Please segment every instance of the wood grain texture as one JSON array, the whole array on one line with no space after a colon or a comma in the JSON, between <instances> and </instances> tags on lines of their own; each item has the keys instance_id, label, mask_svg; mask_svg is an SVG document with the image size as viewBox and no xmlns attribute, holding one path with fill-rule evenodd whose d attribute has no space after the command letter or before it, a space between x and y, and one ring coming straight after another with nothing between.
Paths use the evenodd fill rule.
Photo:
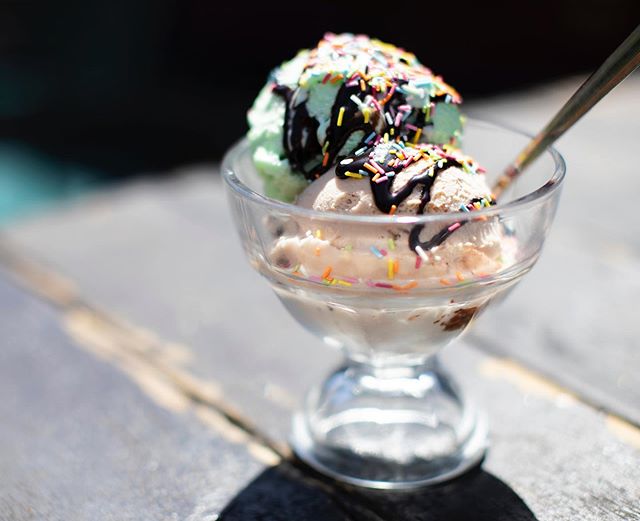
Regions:
<instances>
[{"instance_id":1,"label":"wood grain texture","mask_svg":"<svg viewBox=\"0 0 640 521\"><path fill-rule=\"evenodd\" d=\"M203 426L184 401L167 408L166 396L156 396L158 388L141 388L112 366L101 362L78 347L64 330L60 313L10 284L4 272L0 271L0 476L0 519L8 521L37 520L97 520L186 519L197 513L196 519L213 519L240 489L263 470L264 465L249 454L245 445L230 443L215 430Z\"/></svg>"}]
</instances>

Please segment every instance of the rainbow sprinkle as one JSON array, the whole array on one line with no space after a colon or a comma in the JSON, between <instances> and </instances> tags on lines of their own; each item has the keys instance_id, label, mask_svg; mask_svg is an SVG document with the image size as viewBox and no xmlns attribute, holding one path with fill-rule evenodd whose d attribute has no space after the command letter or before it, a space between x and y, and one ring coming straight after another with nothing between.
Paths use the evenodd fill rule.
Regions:
<instances>
[{"instance_id":1,"label":"rainbow sprinkle","mask_svg":"<svg viewBox=\"0 0 640 521\"><path fill-rule=\"evenodd\" d=\"M385 173L385 170L375 161L371 159L369 162L370 165L382 175L386 174Z\"/></svg>"},{"instance_id":2,"label":"rainbow sprinkle","mask_svg":"<svg viewBox=\"0 0 640 521\"><path fill-rule=\"evenodd\" d=\"M428 257L426 253L422 247L418 245L417 247L416 245L415 251L424 262L428 262Z\"/></svg>"},{"instance_id":3,"label":"rainbow sprinkle","mask_svg":"<svg viewBox=\"0 0 640 521\"><path fill-rule=\"evenodd\" d=\"M379 176L380 175L377 169L367 162L368 163L364 163L363 167L370 171L370 172ZM374 180L376 179L374 175Z\"/></svg>"},{"instance_id":4,"label":"rainbow sprinkle","mask_svg":"<svg viewBox=\"0 0 640 521\"><path fill-rule=\"evenodd\" d=\"M369 144L376 136L377 135L375 131L371 133L364 141L365 144Z\"/></svg>"},{"instance_id":5,"label":"rainbow sprinkle","mask_svg":"<svg viewBox=\"0 0 640 521\"><path fill-rule=\"evenodd\" d=\"M392 259L388 259L387 264L387 277L389 280L393 280L395 275L394 266L394 262Z\"/></svg>"},{"instance_id":6,"label":"rainbow sprinkle","mask_svg":"<svg viewBox=\"0 0 640 521\"><path fill-rule=\"evenodd\" d=\"M406 291L414 288L418 286L418 283L415 281L410 281L409 283L402 285L392 285L392 289L396 290L397 291Z\"/></svg>"},{"instance_id":7,"label":"rainbow sprinkle","mask_svg":"<svg viewBox=\"0 0 640 521\"><path fill-rule=\"evenodd\" d=\"M379 249L372 245L371 247L370 245L370 250L377 258L381 259L384 257L382 253L381 253Z\"/></svg>"}]
</instances>

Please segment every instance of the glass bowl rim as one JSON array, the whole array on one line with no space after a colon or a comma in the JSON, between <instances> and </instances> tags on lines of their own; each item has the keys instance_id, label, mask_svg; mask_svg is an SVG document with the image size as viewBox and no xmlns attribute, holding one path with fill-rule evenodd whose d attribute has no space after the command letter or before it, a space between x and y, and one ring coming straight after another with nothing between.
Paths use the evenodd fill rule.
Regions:
<instances>
[{"instance_id":1,"label":"glass bowl rim","mask_svg":"<svg viewBox=\"0 0 640 521\"><path fill-rule=\"evenodd\" d=\"M240 196L267 208L271 211L277 210L287 214L294 214L307 219L355 223L402 224L424 224L455 220L465 221L483 215L489 217L524 210L548 200L561 186L566 174L566 163L561 154L552 145L545 150L542 155L551 156L554 163L554 171L551 177L540 187L503 205L497 205L470 212L463 211L414 215L354 215L343 213L319 211L274 199L253 190L238 178L232 165L236 158L251 150L247 137L243 137L226 152L221 165L222 176L229 187ZM497 131L514 133L529 139L534 137L527 133L505 125L492 123L484 120L468 118L466 125L474 127L482 127ZM514 157L519 152L515 150Z\"/></svg>"}]
</instances>

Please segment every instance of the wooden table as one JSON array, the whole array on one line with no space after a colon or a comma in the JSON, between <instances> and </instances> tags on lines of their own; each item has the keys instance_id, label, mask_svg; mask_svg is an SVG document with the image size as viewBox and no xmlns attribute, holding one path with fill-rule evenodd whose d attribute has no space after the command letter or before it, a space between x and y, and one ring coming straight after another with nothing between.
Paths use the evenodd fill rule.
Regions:
<instances>
[{"instance_id":1,"label":"wooden table","mask_svg":"<svg viewBox=\"0 0 640 521\"><path fill-rule=\"evenodd\" d=\"M191 169L164 181L138 181L3 229L0 245L0 520L152 519L226 520L581 520L640 519L640 313L640 220L636 214L640 182L640 77L631 78L559 143L569 165L569 176L555 226L539 264L503 304L487 313L465 340L444 353L449 366L490 414L493 445L482 467L447 485L402 494L365 491L339 486L311 472L291 458L286 443L290 414L298 405L309 383L318 381L340 358L296 325L244 259L232 227L219 180L211 168ZM471 114L536 130L576 86L575 80L469 106Z\"/></svg>"}]
</instances>

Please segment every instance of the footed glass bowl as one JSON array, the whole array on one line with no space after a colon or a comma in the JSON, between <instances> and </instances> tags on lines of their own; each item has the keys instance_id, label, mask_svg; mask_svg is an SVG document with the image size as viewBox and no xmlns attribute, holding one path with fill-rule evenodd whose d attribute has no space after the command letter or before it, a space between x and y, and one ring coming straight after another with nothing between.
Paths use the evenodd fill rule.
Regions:
<instances>
[{"instance_id":1,"label":"footed glass bowl","mask_svg":"<svg viewBox=\"0 0 640 521\"><path fill-rule=\"evenodd\" d=\"M488 305L506 294L536 262L555 213L565 172L564 159L551 148L503 195L497 206L477 207L455 213L393 216L323 213L276 201L262 195L262 180L254 168L248 143L243 139L228 152L223 163L223 174L237 230L251 265L263 275L292 316L308 330L344 353L344 364L309 392L304 408L293 417L292 446L299 457L317 470L344 482L381 489L407 488L444 481L463 472L481 461L487 447L487 423L449 375L438 366L437 353L458 337ZM462 149L486 168L490 186L530 137L484 122L468 121ZM448 238L436 248L417 254L409 248L408 236L417 232L424 241L449 229Z\"/></svg>"}]
</instances>

